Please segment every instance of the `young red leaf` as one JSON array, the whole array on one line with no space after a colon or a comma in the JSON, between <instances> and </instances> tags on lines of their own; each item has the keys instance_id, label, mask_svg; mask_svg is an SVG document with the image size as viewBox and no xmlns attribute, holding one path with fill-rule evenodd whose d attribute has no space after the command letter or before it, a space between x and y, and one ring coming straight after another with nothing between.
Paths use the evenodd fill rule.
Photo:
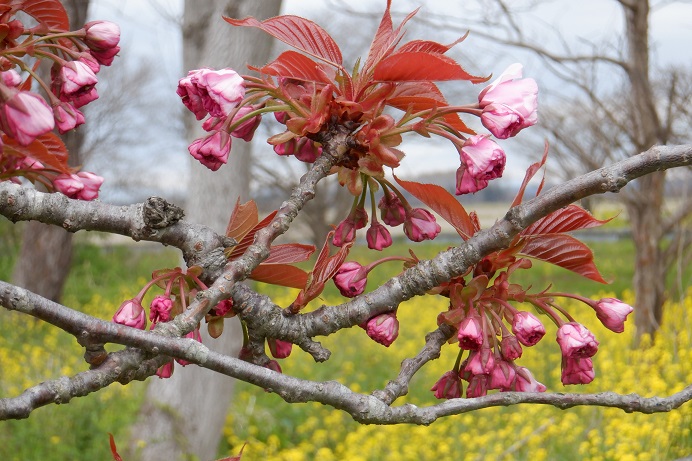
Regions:
<instances>
[{"instance_id":1,"label":"young red leaf","mask_svg":"<svg viewBox=\"0 0 692 461\"><path fill-rule=\"evenodd\" d=\"M457 44L466 39L469 33L468 31L465 35L448 45L444 45L437 42L426 40L413 40L402 45L397 51L397 53L404 52L419 52L443 54Z\"/></svg>"},{"instance_id":2,"label":"young red leaf","mask_svg":"<svg viewBox=\"0 0 692 461\"><path fill-rule=\"evenodd\" d=\"M65 9L59 0L22 0L24 1L14 2L13 9L18 9L23 11L34 18L40 23L45 24L49 29L53 29L61 31L70 31L69 19Z\"/></svg>"},{"instance_id":3,"label":"young red leaf","mask_svg":"<svg viewBox=\"0 0 692 461\"><path fill-rule=\"evenodd\" d=\"M258 210L255 202L251 200L243 204L240 203L240 199L238 199L234 208L226 230L226 235L239 241L258 223L259 217Z\"/></svg>"},{"instance_id":4,"label":"young red leaf","mask_svg":"<svg viewBox=\"0 0 692 461\"><path fill-rule=\"evenodd\" d=\"M374 69L374 80L379 81L435 81L458 80L466 80L476 83L487 81L489 77L480 77L469 74L454 60L442 54L422 52L398 52L380 61Z\"/></svg>"},{"instance_id":5,"label":"young red leaf","mask_svg":"<svg viewBox=\"0 0 692 461\"><path fill-rule=\"evenodd\" d=\"M571 236L564 234L548 234L528 237L526 243L519 253L526 256L545 261L572 271L592 280L602 283L607 283L600 274L593 261L594 257L592 251L583 243Z\"/></svg>"},{"instance_id":6,"label":"young red leaf","mask_svg":"<svg viewBox=\"0 0 692 461\"><path fill-rule=\"evenodd\" d=\"M225 21L235 26L256 27L289 45L338 68L342 67L342 54L337 44L327 32L314 22L298 16L290 15L286 15L270 18L261 22L252 17L240 20L227 17L222 17Z\"/></svg>"},{"instance_id":7,"label":"young red leaf","mask_svg":"<svg viewBox=\"0 0 692 461\"><path fill-rule=\"evenodd\" d=\"M294 51L286 51L277 57L274 61L259 69L260 73L281 77L286 77L306 81L330 83L331 81L326 72L322 69L321 65L304 55Z\"/></svg>"},{"instance_id":8,"label":"young red leaf","mask_svg":"<svg viewBox=\"0 0 692 461\"><path fill-rule=\"evenodd\" d=\"M550 234L569 232L580 229L590 228L599 226L609 222L612 218L604 220L599 220L593 217L589 212L578 206L574 205L571 205L557 210L532 224L520 234L525 235Z\"/></svg>"},{"instance_id":9,"label":"young red leaf","mask_svg":"<svg viewBox=\"0 0 692 461\"><path fill-rule=\"evenodd\" d=\"M109 439L111 452L114 460L117 461L123 461L120 455L118 454L117 449L115 442L114 437L110 432L109 434Z\"/></svg>"},{"instance_id":10,"label":"young red leaf","mask_svg":"<svg viewBox=\"0 0 692 461\"><path fill-rule=\"evenodd\" d=\"M283 244L275 245L270 248L270 255L262 264L287 264L301 262L307 260L314 252L316 248L312 245L307 245L295 243L291 243L287 244Z\"/></svg>"},{"instance_id":11,"label":"young red leaf","mask_svg":"<svg viewBox=\"0 0 692 461\"><path fill-rule=\"evenodd\" d=\"M454 227L461 237L465 240L469 238L474 234L475 230L473 222L464 208L456 198L445 189L437 185L405 181L394 176L397 183L403 188L438 214L446 221Z\"/></svg>"},{"instance_id":12,"label":"young red leaf","mask_svg":"<svg viewBox=\"0 0 692 461\"><path fill-rule=\"evenodd\" d=\"M548 143L545 144L544 153L542 159L538 162L532 164L526 171L524 179L516 196L511 205L512 207L520 204L523 200L523 195L528 184L533 177L536 173L545 163L547 159L548 151Z\"/></svg>"},{"instance_id":13,"label":"young red leaf","mask_svg":"<svg viewBox=\"0 0 692 461\"><path fill-rule=\"evenodd\" d=\"M266 283L276 285L300 289L304 288L307 282L308 276L307 272L297 267L286 264L262 264L250 273L250 278L257 281Z\"/></svg>"},{"instance_id":14,"label":"young red leaf","mask_svg":"<svg viewBox=\"0 0 692 461\"><path fill-rule=\"evenodd\" d=\"M392 53L402 37L401 31L404 25L417 13L418 8L407 15L398 27L394 30L390 12L391 0L387 0L387 5L379 26L369 50L363 69L363 74L367 75L384 57Z\"/></svg>"},{"instance_id":15,"label":"young red leaf","mask_svg":"<svg viewBox=\"0 0 692 461\"><path fill-rule=\"evenodd\" d=\"M233 247L231 252L229 256L229 259L242 255L249 246L253 243L255 234L256 232L265 227L268 226L278 211L274 211L268 215L261 221L252 227L239 241L237 245Z\"/></svg>"},{"instance_id":16,"label":"young red leaf","mask_svg":"<svg viewBox=\"0 0 692 461\"><path fill-rule=\"evenodd\" d=\"M72 171L67 164L68 153L64 144L56 134L50 132L39 136L32 143L27 146L22 146L15 140L7 136L3 136L4 148L7 154L14 155L28 156L39 161L47 167L50 167L62 173L69 173Z\"/></svg>"}]
</instances>

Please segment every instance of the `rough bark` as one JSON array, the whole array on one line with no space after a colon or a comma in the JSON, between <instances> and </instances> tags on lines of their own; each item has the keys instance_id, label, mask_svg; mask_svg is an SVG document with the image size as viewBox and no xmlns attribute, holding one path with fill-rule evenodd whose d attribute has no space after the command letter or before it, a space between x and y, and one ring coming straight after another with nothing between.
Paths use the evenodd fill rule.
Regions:
<instances>
[{"instance_id":1,"label":"rough bark","mask_svg":"<svg viewBox=\"0 0 692 461\"><path fill-rule=\"evenodd\" d=\"M26 224L22 233L22 243L13 274L13 283L55 301L59 301L62 295L64 285L68 277L72 259L72 234L59 227L47 225L33 221ZM82 26L86 20L90 0L71 0L63 2L70 19L70 25L73 30ZM70 154L69 161L70 166L77 166L81 164L80 152L84 139L84 131L78 129L61 136Z\"/></svg>"},{"instance_id":2,"label":"rough bark","mask_svg":"<svg viewBox=\"0 0 692 461\"><path fill-rule=\"evenodd\" d=\"M219 444L233 389L233 380L205 369L192 366L177 371L170 380L152 380L148 388L145 403L133 432L132 446L140 458L153 461L187 459L192 455L204 460L214 458ZM185 2L183 29L184 71L204 67L219 68L230 67L242 74L247 73L247 64L262 64L268 61L271 44L270 37L257 31L237 30L223 21L221 16L268 18L279 14L280 0L258 2L247 0L216 0L204 2L190 1ZM250 144L234 138L228 164L214 173L192 159L186 211L187 218L192 222L203 223L219 233L224 232L236 198L247 199L250 180ZM213 341L202 327L202 339L211 349L235 356L242 344L240 325L236 319L226 320L224 335ZM188 141L205 135L200 123L189 114L185 121ZM143 449L135 448L144 445Z\"/></svg>"}]
</instances>

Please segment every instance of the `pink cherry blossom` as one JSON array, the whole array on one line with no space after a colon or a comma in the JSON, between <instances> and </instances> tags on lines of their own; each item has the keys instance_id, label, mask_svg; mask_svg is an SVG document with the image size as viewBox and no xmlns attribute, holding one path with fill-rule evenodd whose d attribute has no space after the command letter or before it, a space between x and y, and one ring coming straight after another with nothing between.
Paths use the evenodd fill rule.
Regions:
<instances>
[{"instance_id":1,"label":"pink cherry blossom","mask_svg":"<svg viewBox=\"0 0 692 461\"><path fill-rule=\"evenodd\" d=\"M593 334L584 326L576 322L564 323L558 330L557 335L557 341L561 349L563 357L568 358L585 358L594 356L598 349L598 343Z\"/></svg>"},{"instance_id":2,"label":"pink cherry blossom","mask_svg":"<svg viewBox=\"0 0 692 461\"><path fill-rule=\"evenodd\" d=\"M386 193L380 200L377 207L380 209L380 215L383 222L390 226L395 227L403 223L406 218L406 211L398 196Z\"/></svg>"},{"instance_id":3,"label":"pink cherry blossom","mask_svg":"<svg viewBox=\"0 0 692 461\"><path fill-rule=\"evenodd\" d=\"M334 235L332 239L332 243L334 246L341 247L345 244L351 242L355 240L356 232L356 224L352 217L349 216L339 223L336 228Z\"/></svg>"},{"instance_id":4,"label":"pink cherry blossom","mask_svg":"<svg viewBox=\"0 0 692 461\"><path fill-rule=\"evenodd\" d=\"M470 373L471 375L490 374L495 366L495 362L492 351L487 347L475 351L471 351L465 366L464 366L463 370Z\"/></svg>"},{"instance_id":5,"label":"pink cherry blossom","mask_svg":"<svg viewBox=\"0 0 692 461\"><path fill-rule=\"evenodd\" d=\"M334 283L341 293L342 295L350 298L362 294L367 283L367 271L362 265L354 261L349 261L343 263L333 278Z\"/></svg>"},{"instance_id":6,"label":"pink cherry blossom","mask_svg":"<svg viewBox=\"0 0 692 461\"><path fill-rule=\"evenodd\" d=\"M528 78L522 79L522 66L518 64L513 64L504 71L501 76L482 91L479 96L479 106L483 111L480 122L499 139L505 139L515 135L521 130L537 123L537 98L538 88L535 80Z\"/></svg>"},{"instance_id":7,"label":"pink cherry blossom","mask_svg":"<svg viewBox=\"0 0 692 461\"><path fill-rule=\"evenodd\" d=\"M509 362L501 360L495 360L495 366L490 375L489 389L510 390L516 378L516 373L513 364Z\"/></svg>"},{"instance_id":8,"label":"pink cherry blossom","mask_svg":"<svg viewBox=\"0 0 692 461\"><path fill-rule=\"evenodd\" d=\"M488 135L475 135L468 138L464 143L460 150L460 155L462 164L457 171L456 180L456 194L459 195L469 193L474 193L487 187L489 181L502 176L506 161L506 157L504 152L497 143L489 139Z\"/></svg>"},{"instance_id":9,"label":"pink cherry blossom","mask_svg":"<svg viewBox=\"0 0 692 461\"><path fill-rule=\"evenodd\" d=\"M245 83L243 78L233 70L229 68L218 70L205 68L190 71L187 76L179 80L177 92L185 106L200 120L208 114L214 117L226 117L230 112L245 97Z\"/></svg>"},{"instance_id":10,"label":"pink cherry blossom","mask_svg":"<svg viewBox=\"0 0 692 461\"><path fill-rule=\"evenodd\" d=\"M231 148L231 137L226 131L216 131L206 137L195 140L188 148L191 155L210 170L215 171L219 169L222 165L227 163L228 158Z\"/></svg>"},{"instance_id":11,"label":"pink cherry blossom","mask_svg":"<svg viewBox=\"0 0 692 461\"><path fill-rule=\"evenodd\" d=\"M562 366L561 381L564 385L575 384L587 384L593 381L595 374L593 368L593 363L591 358L563 358Z\"/></svg>"},{"instance_id":12,"label":"pink cherry blossom","mask_svg":"<svg viewBox=\"0 0 692 461\"><path fill-rule=\"evenodd\" d=\"M452 370L445 373L442 376L434 385L430 390L434 392L434 394L437 399L444 399L461 398L462 384L458 372Z\"/></svg>"},{"instance_id":13,"label":"pink cherry blossom","mask_svg":"<svg viewBox=\"0 0 692 461\"><path fill-rule=\"evenodd\" d=\"M5 86L12 87L17 87L21 83L22 79L18 72L13 69L8 69L10 70L0 72L0 80Z\"/></svg>"},{"instance_id":14,"label":"pink cherry blossom","mask_svg":"<svg viewBox=\"0 0 692 461\"><path fill-rule=\"evenodd\" d=\"M483 342L483 332L479 316L475 314L466 317L460 324L457 337L459 342L459 346L461 349L472 350L479 350Z\"/></svg>"},{"instance_id":15,"label":"pink cherry blossom","mask_svg":"<svg viewBox=\"0 0 692 461\"><path fill-rule=\"evenodd\" d=\"M371 249L379 251L392 245L393 241L390 233L385 226L378 222L374 222L372 224L366 233L366 239L369 249Z\"/></svg>"},{"instance_id":16,"label":"pink cherry blossom","mask_svg":"<svg viewBox=\"0 0 692 461\"><path fill-rule=\"evenodd\" d=\"M614 332L619 333L624 332L624 323L626 320L628 315L633 311L633 307L615 298L603 298L595 304L594 308L597 316L604 326Z\"/></svg>"},{"instance_id":17,"label":"pink cherry blossom","mask_svg":"<svg viewBox=\"0 0 692 461\"><path fill-rule=\"evenodd\" d=\"M416 208L407 211L404 223L404 233L409 239L415 242L420 242L424 240L433 240L441 231L441 227L436 221L434 216L428 211L422 208Z\"/></svg>"},{"instance_id":18,"label":"pink cherry blossom","mask_svg":"<svg viewBox=\"0 0 692 461\"><path fill-rule=\"evenodd\" d=\"M221 317L227 314L232 311L233 303L232 298L228 298L218 303L210 313L215 316Z\"/></svg>"},{"instance_id":19,"label":"pink cherry blossom","mask_svg":"<svg viewBox=\"0 0 692 461\"><path fill-rule=\"evenodd\" d=\"M271 353L274 358L281 359L286 358L291 355L293 343L277 339L268 339L267 342Z\"/></svg>"},{"instance_id":20,"label":"pink cherry blossom","mask_svg":"<svg viewBox=\"0 0 692 461\"><path fill-rule=\"evenodd\" d=\"M37 94L5 87L0 92L0 127L8 136L13 138L21 145L26 146L32 143L37 137L50 131L54 128L55 124L52 111L43 98Z\"/></svg>"},{"instance_id":21,"label":"pink cherry blossom","mask_svg":"<svg viewBox=\"0 0 692 461\"><path fill-rule=\"evenodd\" d=\"M169 297L161 295L157 295L152 301L150 305L150 310L149 317L150 321L155 323L162 322L168 322L171 318L171 312L173 305L173 301Z\"/></svg>"},{"instance_id":22,"label":"pink cherry blossom","mask_svg":"<svg viewBox=\"0 0 692 461\"><path fill-rule=\"evenodd\" d=\"M120 40L120 29L118 25L112 22L100 20L88 22L83 26L86 33L84 41L87 46L92 50L99 51L109 50L117 46Z\"/></svg>"},{"instance_id":23,"label":"pink cherry blossom","mask_svg":"<svg viewBox=\"0 0 692 461\"><path fill-rule=\"evenodd\" d=\"M145 312L141 304L141 300L135 299L128 300L122 303L118 310L113 317L113 322L139 329L145 329L146 325L146 317Z\"/></svg>"},{"instance_id":24,"label":"pink cherry blossom","mask_svg":"<svg viewBox=\"0 0 692 461\"><path fill-rule=\"evenodd\" d=\"M53 92L58 96L61 101L72 103L77 108L81 107L98 98L95 86L98 80L91 68L85 63L81 61L71 61L62 66L53 81Z\"/></svg>"},{"instance_id":25,"label":"pink cherry blossom","mask_svg":"<svg viewBox=\"0 0 692 461\"><path fill-rule=\"evenodd\" d=\"M522 312L515 313L512 325L512 331L516 336L519 342L525 346L532 346L539 342L545 334L545 327L531 312Z\"/></svg>"},{"instance_id":26,"label":"pink cherry blossom","mask_svg":"<svg viewBox=\"0 0 692 461\"><path fill-rule=\"evenodd\" d=\"M369 319L366 326L366 332L369 337L375 341L387 347L388 347L395 341L398 336L399 328L399 322L395 313L384 313Z\"/></svg>"}]
</instances>

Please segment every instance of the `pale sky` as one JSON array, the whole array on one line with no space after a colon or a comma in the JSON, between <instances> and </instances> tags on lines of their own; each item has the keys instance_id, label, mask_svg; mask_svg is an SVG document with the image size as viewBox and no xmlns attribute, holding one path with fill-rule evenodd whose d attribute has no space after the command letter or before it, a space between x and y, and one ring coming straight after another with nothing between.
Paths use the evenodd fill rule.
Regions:
<instances>
[{"instance_id":1,"label":"pale sky","mask_svg":"<svg viewBox=\"0 0 692 461\"><path fill-rule=\"evenodd\" d=\"M181 15L183 0L96 0L90 19L107 19L121 24L123 49L119 55L134 54L144 56L159 70L162 91L168 91L174 99L176 82L188 71L181 68L181 51L180 36L175 19ZM551 0L531 13L559 29L569 42L577 43L585 38L597 43L615 37L622 26L619 8L615 0ZM673 63L692 66L692 3L673 3L654 11L651 22L653 55L652 62L660 64ZM402 175L458 168L458 155L451 144L436 144L433 155L425 143L410 137L400 147L408 154L397 171ZM518 52L513 55L486 59L482 65L481 73L499 75L509 64L521 60L524 64L524 77L535 77L540 85L546 77L545 71L540 72L535 61ZM445 15L463 16L463 10L449 12L449 1L393 0L392 12L395 16L395 24L402 19L399 13L408 13L417 6L423 6L417 16L423 16L428 12ZM335 0L284 0L283 12L318 20L335 14L325 6L333 5ZM181 151L169 156L169 170L159 180L173 188L185 183L180 177L187 173L187 152L183 144ZM506 174L521 177L526 166L531 161L524 156L510 154L522 148L512 140L500 142L508 155ZM348 0L347 4L354 10L382 13L386 0ZM425 32L424 37L445 43L454 40L459 34L443 30L434 30ZM488 43L471 36L458 48L472 50L488 48ZM376 26L364 22L360 32L368 37L368 43ZM330 29L329 24L321 24L339 41L339 31ZM463 5L483 4L482 0L478 2L460 1ZM527 3L523 0L513 0L518 4ZM421 34L409 38L422 38Z\"/></svg>"}]
</instances>

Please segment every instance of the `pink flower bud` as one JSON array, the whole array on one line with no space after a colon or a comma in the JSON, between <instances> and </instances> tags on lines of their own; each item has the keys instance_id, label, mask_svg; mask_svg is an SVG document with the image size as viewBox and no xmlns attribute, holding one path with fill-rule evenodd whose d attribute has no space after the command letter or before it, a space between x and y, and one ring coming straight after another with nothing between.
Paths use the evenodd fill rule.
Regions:
<instances>
[{"instance_id":1,"label":"pink flower bud","mask_svg":"<svg viewBox=\"0 0 692 461\"><path fill-rule=\"evenodd\" d=\"M513 386L513 390L520 392L545 392L546 386L536 380L532 374L527 368L523 367L517 367L515 371L516 373L516 377Z\"/></svg>"},{"instance_id":2,"label":"pink flower bud","mask_svg":"<svg viewBox=\"0 0 692 461\"><path fill-rule=\"evenodd\" d=\"M20 74L13 69L10 69L6 71L0 72L0 77L2 82L5 86L12 87L18 87L22 80Z\"/></svg>"},{"instance_id":3,"label":"pink flower bud","mask_svg":"<svg viewBox=\"0 0 692 461\"><path fill-rule=\"evenodd\" d=\"M471 379L467 388L466 395L467 398L472 398L481 397L487 395L489 376L484 374L482 375L474 375Z\"/></svg>"},{"instance_id":4,"label":"pink flower bud","mask_svg":"<svg viewBox=\"0 0 692 461\"><path fill-rule=\"evenodd\" d=\"M222 317L232 311L233 303L232 297L227 299L223 300L216 305L214 309L210 312L213 316Z\"/></svg>"},{"instance_id":5,"label":"pink flower bud","mask_svg":"<svg viewBox=\"0 0 692 461\"><path fill-rule=\"evenodd\" d=\"M489 387L491 389L510 390L516 378L516 373L513 364L500 360L495 360L495 366L491 373Z\"/></svg>"},{"instance_id":6,"label":"pink flower bud","mask_svg":"<svg viewBox=\"0 0 692 461\"><path fill-rule=\"evenodd\" d=\"M293 343L277 339L268 339L267 342L271 353L274 358L281 359L286 358L291 355Z\"/></svg>"},{"instance_id":7,"label":"pink flower bud","mask_svg":"<svg viewBox=\"0 0 692 461\"><path fill-rule=\"evenodd\" d=\"M594 356L598 349L598 342L590 331L582 325L576 322L564 323L558 330L557 335L557 341L561 349L563 357L568 358L585 358Z\"/></svg>"},{"instance_id":8,"label":"pink flower bud","mask_svg":"<svg viewBox=\"0 0 692 461\"><path fill-rule=\"evenodd\" d=\"M23 91L18 91L12 88L6 88L0 95L0 127L9 137L13 138L21 145L26 146L30 144L39 136L52 130L55 123L51 109L42 97L34 93Z\"/></svg>"},{"instance_id":9,"label":"pink flower bud","mask_svg":"<svg viewBox=\"0 0 692 461\"><path fill-rule=\"evenodd\" d=\"M593 368L593 363L591 358L563 358L562 367L561 381L564 385L575 384L587 384L593 381L595 374Z\"/></svg>"},{"instance_id":10,"label":"pink flower bud","mask_svg":"<svg viewBox=\"0 0 692 461\"><path fill-rule=\"evenodd\" d=\"M98 80L91 68L85 63L81 61L71 61L62 66L53 81L53 91L59 98L62 102L70 102L77 108L81 107L94 100L99 97L96 91L95 86Z\"/></svg>"},{"instance_id":11,"label":"pink flower bud","mask_svg":"<svg viewBox=\"0 0 692 461\"><path fill-rule=\"evenodd\" d=\"M174 363L175 362L171 361L163 365L157 369L156 374L160 379L166 379L171 377L173 373L174 369Z\"/></svg>"},{"instance_id":12,"label":"pink flower bud","mask_svg":"<svg viewBox=\"0 0 692 461\"><path fill-rule=\"evenodd\" d=\"M281 367L277 361L275 360L270 360L265 366L265 368L267 368L278 373L282 373L282 371Z\"/></svg>"},{"instance_id":13,"label":"pink flower bud","mask_svg":"<svg viewBox=\"0 0 692 461\"><path fill-rule=\"evenodd\" d=\"M456 194L459 195L469 193L474 193L487 187L489 181L502 176L506 161L506 157L504 152L497 143L489 139L488 135L475 135L468 138L464 143L461 149L460 153L462 164L457 171L456 180Z\"/></svg>"},{"instance_id":14,"label":"pink flower bud","mask_svg":"<svg viewBox=\"0 0 692 461\"><path fill-rule=\"evenodd\" d=\"M519 342L525 346L532 346L539 342L545 334L545 329L541 322L534 315L529 312L517 312L514 316L512 327L512 331L516 336Z\"/></svg>"},{"instance_id":15,"label":"pink flower bud","mask_svg":"<svg viewBox=\"0 0 692 461\"><path fill-rule=\"evenodd\" d=\"M56 126L61 134L63 134L79 126L85 122L85 119L83 113L77 109L71 104L67 102L61 102L60 104L53 107L53 112Z\"/></svg>"},{"instance_id":16,"label":"pink flower bud","mask_svg":"<svg viewBox=\"0 0 692 461\"><path fill-rule=\"evenodd\" d=\"M146 315L140 300L135 298L135 299L128 300L123 302L113 317L113 322L139 329L145 329L146 325Z\"/></svg>"},{"instance_id":17,"label":"pink flower bud","mask_svg":"<svg viewBox=\"0 0 692 461\"><path fill-rule=\"evenodd\" d=\"M515 336L509 335L503 337L500 344L500 350L503 358L507 361L512 361L517 359L521 357L523 351L521 346L519 342Z\"/></svg>"},{"instance_id":18,"label":"pink flower bud","mask_svg":"<svg viewBox=\"0 0 692 461\"><path fill-rule=\"evenodd\" d=\"M442 376L430 390L434 392L435 397L438 399L444 399L461 398L462 384L458 372L452 371L448 371L442 375Z\"/></svg>"},{"instance_id":19,"label":"pink flower bud","mask_svg":"<svg viewBox=\"0 0 692 461\"><path fill-rule=\"evenodd\" d=\"M161 295L157 295L152 301L150 305L150 310L149 317L150 321L155 323L162 322L166 322L170 320L172 316L170 316L173 305L173 301L169 297Z\"/></svg>"},{"instance_id":20,"label":"pink flower bud","mask_svg":"<svg viewBox=\"0 0 692 461\"><path fill-rule=\"evenodd\" d=\"M297 139L294 155L297 159L303 162L312 163L321 155L322 151L322 147L318 146L315 142L306 137L301 137Z\"/></svg>"},{"instance_id":21,"label":"pink flower bud","mask_svg":"<svg viewBox=\"0 0 692 461\"><path fill-rule=\"evenodd\" d=\"M388 313L384 314L381 314L368 320L366 328L366 332L369 337L375 341L387 347L388 347L395 341L398 336L399 328L399 322L395 313Z\"/></svg>"},{"instance_id":22,"label":"pink flower bud","mask_svg":"<svg viewBox=\"0 0 692 461\"><path fill-rule=\"evenodd\" d=\"M231 136L242 139L247 142L251 141L254 135L254 133L261 121L261 115L257 115L243 122L231 132ZM256 109L256 107L250 106L246 106L239 109L233 120L233 124L235 122Z\"/></svg>"},{"instance_id":23,"label":"pink flower bud","mask_svg":"<svg viewBox=\"0 0 692 461\"><path fill-rule=\"evenodd\" d=\"M217 71L206 68L190 71L186 77L179 80L177 92L185 106L200 120L209 114L215 117L225 117L245 96L245 83L243 78L230 68L222 69Z\"/></svg>"},{"instance_id":24,"label":"pink flower bud","mask_svg":"<svg viewBox=\"0 0 692 461\"><path fill-rule=\"evenodd\" d=\"M463 369L463 370L472 374L473 376L481 374L490 374L495 366L495 361L492 352L487 346L486 348L482 348L477 351L471 351L467 362Z\"/></svg>"},{"instance_id":25,"label":"pink flower bud","mask_svg":"<svg viewBox=\"0 0 692 461\"><path fill-rule=\"evenodd\" d=\"M188 148L191 155L210 170L215 171L219 169L223 164L227 163L232 144L230 135L224 131L216 131L206 137L197 139L190 144Z\"/></svg>"},{"instance_id":26,"label":"pink flower bud","mask_svg":"<svg viewBox=\"0 0 692 461\"><path fill-rule=\"evenodd\" d=\"M436 221L434 216L427 210L420 208L410 209L406 214L406 218L404 222L404 233L409 239L415 242L420 242L424 240L433 240L441 231L441 227Z\"/></svg>"},{"instance_id":27,"label":"pink flower bud","mask_svg":"<svg viewBox=\"0 0 692 461\"><path fill-rule=\"evenodd\" d=\"M518 64L513 64L504 71L501 76L482 91L479 96L479 106L483 111L480 122L499 139L505 139L515 135L524 128L537 124L537 96L538 88L536 82L531 78L522 79L522 66Z\"/></svg>"},{"instance_id":28,"label":"pink flower bud","mask_svg":"<svg viewBox=\"0 0 692 461\"><path fill-rule=\"evenodd\" d=\"M334 246L341 247L346 243L351 242L355 240L356 232L356 224L352 217L349 216L337 225L334 235L332 239L332 243Z\"/></svg>"},{"instance_id":29,"label":"pink flower bud","mask_svg":"<svg viewBox=\"0 0 692 461\"><path fill-rule=\"evenodd\" d=\"M406 218L406 211L398 196L394 194L386 194L379 200L378 207L381 211L380 217L384 223L390 226L395 227L403 223Z\"/></svg>"},{"instance_id":30,"label":"pink flower bud","mask_svg":"<svg viewBox=\"0 0 692 461\"><path fill-rule=\"evenodd\" d=\"M463 319L459 327L458 334L459 347L462 349L475 351L479 349L483 343L483 332L479 316L475 313L472 314Z\"/></svg>"},{"instance_id":31,"label":"pink flower bud","mask_svg":"<svg viewBox=\"0 0 692 461\"><path fill-rule=\"evenodd\" d=\"M379 251L392 245L393 241L390 233L385 226L378 222L374 222L367 231L366 235L366 239L369 249L371 249Z\"/></svg>"},{"instance_id":32,"label":"pink flower bud","mask_svg":"<svg viewBox=\"0 0 692 461\"><path fill-rule=\"evenodd\" d=\"M341 293L342 295L350 298L359 295L363 292L367 282L367 273L364 267L356 261L349 261L343 263L333 278L334 283Z\"/></svg>"},{"instance_id":33,"label":"pink flower bud","mask_svg":"<svg viewBox=\"0 0 692 461\"><path fill-rule=\"evenodd\" d=\"M117 24L107 21L98 20L86 23L84 27L86 34L84 39L85 43L91 50L98 51L105 51L110 50L117 46L120 40L120 29Z\"/></svg>"},{"instance_id":34,"label":"pink flower bud","mask_svg":"<svg viewBox=\"0 0 692 461\"><path fill-rule=\"evenodd\" d=\"M614 332L619 333L624 332L624 323L627 319L627 316L633 311L633 307L615 298L604 298L597 302L594 308L597 316L604 326Z\"/></svg>"},{"instance_id":35,"label":"pink flower bud","mask_svg":"<svg viewBox=\"0 0 692 461\"><path fill-rule=\"evenodd\" d=\"M92 50L91 54L96 60L100 64L106 66L110 66L112 63L115 57L120 50L120 46L116 46L110 49L101 51L96 51Z\"/></svg>"}]
</instances>

